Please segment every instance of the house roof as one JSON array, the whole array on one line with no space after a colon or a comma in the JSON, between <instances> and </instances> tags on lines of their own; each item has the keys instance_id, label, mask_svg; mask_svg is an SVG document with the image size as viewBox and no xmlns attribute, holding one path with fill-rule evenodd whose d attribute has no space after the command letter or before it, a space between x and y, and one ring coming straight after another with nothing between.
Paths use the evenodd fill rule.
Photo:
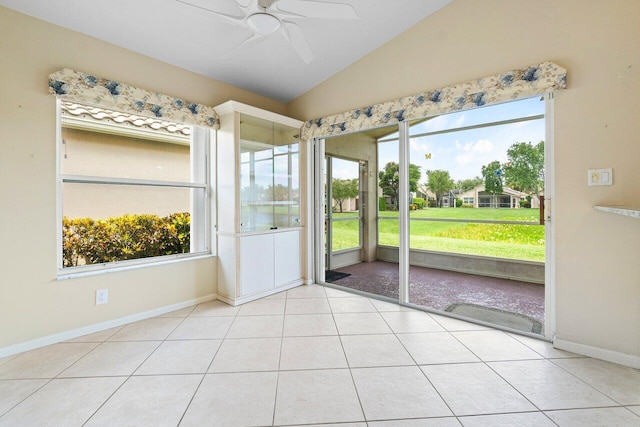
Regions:
<instances>
[{"instance_id":1,"label":"house roof","mask_svg":"<svg viewBox=\"0 0 640 427\"><path fill-rule=\"evenodd\" d=\"M84 105L61 100L61 108L63 115L63 119L77 118L89 125L90 123L103 124L114 124L128 126L134 128L151 130L169 135L173 135L183 137L189 137L191 133L191 127L187 125L125 113L103 108Z\"/></svg>"}]
</instances>

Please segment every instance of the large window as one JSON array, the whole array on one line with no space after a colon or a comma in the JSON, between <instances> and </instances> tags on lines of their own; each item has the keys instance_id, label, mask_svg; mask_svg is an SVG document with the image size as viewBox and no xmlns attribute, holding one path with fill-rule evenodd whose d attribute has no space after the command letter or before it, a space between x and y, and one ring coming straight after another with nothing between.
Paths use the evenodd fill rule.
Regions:
<instances>
[{"instance_id":1,"label":"large window","mask_svg":"<svg viewBox=\"0 0 640 427\"><path fill-rule=\"evenodd\" d=\"M540 197L544 195L544 141L545 135L544 102L536 97L461 112L457 112L412 122L409 129L409 166L410 206L410 250L423 250L540 262L545 261L545 236L544 225L540 225ZM379 245L398 246L396 200L386 181L380 181L380 192L385 198L386 210L379 215ZM398 134L393 134L378 141L379 166L384 176L388 176L386 164L394 157L389 148L397 149Z\"/></svg>"},{"instance_id":2,"label":"large window","mask_svg":"<svg viewBox=\"0 0 640 427\"><path fill-rule=\"evenodd\" d=\"M209 252L209 195L210 183L209 160L210 130L157 119L146 118L102 108L59 101L60 133L59 149L60 267L66 273L108 268L117 266L192 256Z\"/></svg>"}]
</instances>

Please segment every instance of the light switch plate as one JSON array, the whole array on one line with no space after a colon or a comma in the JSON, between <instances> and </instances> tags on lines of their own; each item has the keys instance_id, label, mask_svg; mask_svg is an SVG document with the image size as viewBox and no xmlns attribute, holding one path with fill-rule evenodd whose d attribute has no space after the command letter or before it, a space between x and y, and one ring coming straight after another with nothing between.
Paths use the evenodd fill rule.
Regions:
<instances>
[{"instance_id":1,"label":"light switch plate","mask_svg":"<svg viewBox=\"0 0 640 427\"><path fill-rule=\"evenodd\" d=\"M607 168L603 169L588 169L588 186L609 186L613 184L613 177L612 168Z\"/></svg>"}]
</instances>

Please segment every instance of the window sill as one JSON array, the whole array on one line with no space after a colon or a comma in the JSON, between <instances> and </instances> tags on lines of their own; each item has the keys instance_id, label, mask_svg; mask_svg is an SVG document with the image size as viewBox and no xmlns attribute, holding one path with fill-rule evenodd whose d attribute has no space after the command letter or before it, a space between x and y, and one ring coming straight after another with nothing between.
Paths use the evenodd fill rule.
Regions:
<instances>
[{"instance_id":1,"label":"window sill","mask_svg":"<svg viewBox=\"0 0 640 427\"><path fill-rule=\"evenodd\" d=\"M112 273L139 269L192 261L210 258L215 258L215 255L208 253L202 253L193 255L153 261L136 260L137 262L124 265L114 265L104 264L95 266L85 269L81 267L77 270L69 272L63 270L59 270L56 280L60 281Z\"/></svg>"}]
</instances>

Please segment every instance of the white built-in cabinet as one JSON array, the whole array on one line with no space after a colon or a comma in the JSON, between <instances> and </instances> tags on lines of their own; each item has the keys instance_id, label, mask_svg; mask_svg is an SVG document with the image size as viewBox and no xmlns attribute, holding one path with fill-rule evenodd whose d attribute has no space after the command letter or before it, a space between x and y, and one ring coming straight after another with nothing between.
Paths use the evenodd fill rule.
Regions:
<instances>
[{"instance_id":1,"label":"white built-in cabinet","mask_svg":"<svg viewBox=\"0 0 640 427\"><path fill-rule=\"evenodd\" d=\"M234 305L240 304L303 284L303 235L301 202L304 188L302 178L304 149L299 143L300 121L233 101L214 107L220 116L220 128L217 133L216 173L217 199L218 291L219 299Z\"/></svg>"}]
</instances>

